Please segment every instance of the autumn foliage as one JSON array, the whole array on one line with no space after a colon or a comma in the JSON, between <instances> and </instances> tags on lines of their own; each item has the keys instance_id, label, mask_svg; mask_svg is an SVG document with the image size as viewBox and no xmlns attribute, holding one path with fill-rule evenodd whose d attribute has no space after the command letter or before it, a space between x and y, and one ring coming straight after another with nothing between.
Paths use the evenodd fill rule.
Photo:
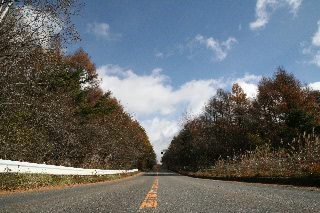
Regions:
<instances>
[{"instance_id":1,"label":"autumn foliage","mask_svg":"<svg viewBox=\"0 0 320 213\"><path fill-rule=\"evenodd\" d=\"M156 162L154 150L144 130L137 121L126 112L116 98L112 96L111 92L103 92L99 86L99 80L95 66L86 52L81 49L70 55L62 54L62 43L77 34L72 34L73 26L70 22L71 12L76 10L70 6L75 1L52 1L52 6L46 1L20 1L16 4L7 4L8 11L0 22L0 55L0 159L24 161L88 168L113 169L129 169L134 168L145 169L152 168ZM39 21L38 32L28 31L21 28L19 20L25 18L17 11L25 8L31 10L32 17L36 17L36 8L44 8L38 18L44 17L49 19L55 17L63 16L68 28L57 34L53 30L44 34L40 33L49 26L44 26L47 22ZM37 33L47 37L43 40L33 36ZM33 27L34 23L28 22L28 27ZM25 33L19 35L19 29ZM25 3L29 7L22 7Z\"/></svg>"},{"instance_id":2,"label":"autumn foliage","mask_svg":"<svg viewBox=\"0 0 320 213\"><path fill-rule=\"evenodd\" d=\"M268 146L272 153L278 153L278 150L289 153L306 150L310 140L302 140L302 135L312 135L315 139L320 133L320 92L311 90L310 88L302 87L301 83L291 74L287 73L283 68L279 68L271 78L264 77L258 84L258 95L254 98L248 98L241 87L237 84L233 85L231 93L220 89L206 104L202 113L198 116L187 120L178 135L174 137L168 149L165 153L162 159L162 163L169 168L175 170L181 170L198 171L203 169L210 168L218 162L225 162L243 156L248 152L256 150L262 147ZM316 155L311 163L320 163L320 156ZM317 149L314 153L318 153Z\"/></svg>"},{"instance_id":3,"label":"autumn foliage","mask_svg":"<svg viewBox=\"0 0 320 213\"><path fill-rule=\"evenodd\" d=\"M0 120L0 158L7 159L25 161L92 168L151 168L155 162L155 155L152 147L144 130L137 121L124 111L121 105L109 92L105 93L99 88L96 71L88 56L83 50L79 50L73 55L69 56L40 52L34 53L37 58L36 63L30 62L20 64L22 72L10 76L2 75L1 82L4 86L1 91ZM6 68L1 68L2 73Z\"/></svg>"},{"instance_id":4,"label":"autumn foliage","mask_svg":"<svg viewBox=\"0 0 320 213\"><path fill-rule=\"evenodd\" d=\"M151 168L155 163L155 154L144 130L129 114L125 112L120 104L109 92L105 93L100 89L95 67L91 62L87 54L82 49L70 56L65 56L54 53L46 53L39 51L35 52L36 62L30 61L19 64L21 72L15 71L17 75L2 75L1 80L2 85L0 111L0 158L14 160L73 166L89 168ZM2 67L0 71L5 72L6 67Z\"/></svg>"}]
</instances>

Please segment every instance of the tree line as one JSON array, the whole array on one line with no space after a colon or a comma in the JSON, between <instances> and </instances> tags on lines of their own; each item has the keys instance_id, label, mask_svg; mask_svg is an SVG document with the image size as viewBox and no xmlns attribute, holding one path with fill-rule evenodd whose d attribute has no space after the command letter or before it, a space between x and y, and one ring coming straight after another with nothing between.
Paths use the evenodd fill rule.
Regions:
<instances>
[{"instance_id":1,"label":"tree line","mask_svg":"<svg viewBox=\"0 0 320 213\"><path fill-rule=\"evenodd\" d=\"M173 139L170 145L162 157L162 164L170 169L177 170L181 169L195 171L212 166L219 160L227 160L251 150L255 150L259 146L268 145L274 149L299 148L303 147L306 142L304 135L320 135L320 91L310 89L302 86L301 82L283 68L279 67L272 77L263 77L258 85L258 91L255 98L248 98L247 95L238 84L233 84L231 92L219 89L215 95L208 101L200 115L186 120L181 130Z\"/></svg>"},{"instance_id":2,"label":"tree line","mask_svg":"<svg viewBox=\"0 0 320 213\"><path fill-rule=\"evenodd\" d=\"M112 96L111 92L103 92L99 86L99 77L96 72L95 66L86 52L82 48L70 55L63 54L63 49L66 41L78 39L78 35L74 29L74 25L70 22L73 12L77 10L76 1L71 0L45 1L9 1L1 1L0 10L0 149L0 159L16 160L88 168L111 169L128 169L132 168L147 169L157 163L155 153L145 131L138 122L127 113L116 98ZM46 31L49 23L51 31Z\"/></svg>"}]
</instances>

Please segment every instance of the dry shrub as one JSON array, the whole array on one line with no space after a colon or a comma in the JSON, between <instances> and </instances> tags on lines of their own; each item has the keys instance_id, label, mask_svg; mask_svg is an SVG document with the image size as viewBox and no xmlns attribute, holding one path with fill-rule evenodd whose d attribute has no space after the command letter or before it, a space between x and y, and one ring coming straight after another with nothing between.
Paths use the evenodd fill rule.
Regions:
<instances>
[{"instance_id":1,"label":"dry shrub","mask_svg":"<svg viewBox=\"0 0 320 213\"><path fill-rule=\"evenodd\" d=\"M295 177L320 177L320 139L313 134L307 135L305 134L291 144L288 144L287 148L273 149L270 145L266 144L258 147L253 151L248 151L244 154L240 156L234 156L233 159L223 160L218 160L213 167L202 171L199 171L198 174L206 173L206 177L210 171L211 176L220 177Z\"/></svg>"},{"instance_id":2,"label":"dry shrub","mask_svg":"<svg viewBox=\"0 0 320 213\"><path fill-rule=\"evenodd\" d=\"M132 173L128 173L109 175L96 175L92 176L70 175L60 175L38 174L29 174L7 173L0 173L0 192L4 191L27 190L40 188L50 186L66 186L78 184L92 183L101 182L105 181L118 179L137 174L137 172Z\"/></svg>"}]
</instances>

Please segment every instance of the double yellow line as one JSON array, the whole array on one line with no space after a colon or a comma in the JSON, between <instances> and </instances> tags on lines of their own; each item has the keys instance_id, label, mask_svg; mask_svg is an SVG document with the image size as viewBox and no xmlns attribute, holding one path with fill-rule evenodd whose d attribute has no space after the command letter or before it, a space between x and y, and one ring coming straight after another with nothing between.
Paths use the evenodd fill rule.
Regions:
<instances>
[{"instance_id":1,"label":"double yellow line","mask_svg":"<svg viewBox=\"0 0 320 213\"><path fill-rule=\"evenodd\" d=\"M140 207L140 209L147 208L156 208L157 206L157 199L158 183L158 171L157 174L156 179L147 195L144 200L141 204Z\"/></svg>"}]
</instances>

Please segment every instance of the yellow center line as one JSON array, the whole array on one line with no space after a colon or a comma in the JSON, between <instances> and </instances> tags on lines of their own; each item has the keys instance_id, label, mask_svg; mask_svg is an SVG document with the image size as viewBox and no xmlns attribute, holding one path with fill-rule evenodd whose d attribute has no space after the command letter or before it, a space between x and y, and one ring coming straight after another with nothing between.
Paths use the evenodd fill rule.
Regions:
<instances>
[{"instance_id":1,"label":"yellow center line","mask_svg":"<svg viewBox=\"0 0 320 213\"><path fill-rule=\"evenodd\" d=\"M140 209L147 208L156 208L157 206L157 198L158 182L158 171L157 174L156 179L147 195L146 196L143 202L141 203L140 208Z\"/></svg>"}]
</instances>

